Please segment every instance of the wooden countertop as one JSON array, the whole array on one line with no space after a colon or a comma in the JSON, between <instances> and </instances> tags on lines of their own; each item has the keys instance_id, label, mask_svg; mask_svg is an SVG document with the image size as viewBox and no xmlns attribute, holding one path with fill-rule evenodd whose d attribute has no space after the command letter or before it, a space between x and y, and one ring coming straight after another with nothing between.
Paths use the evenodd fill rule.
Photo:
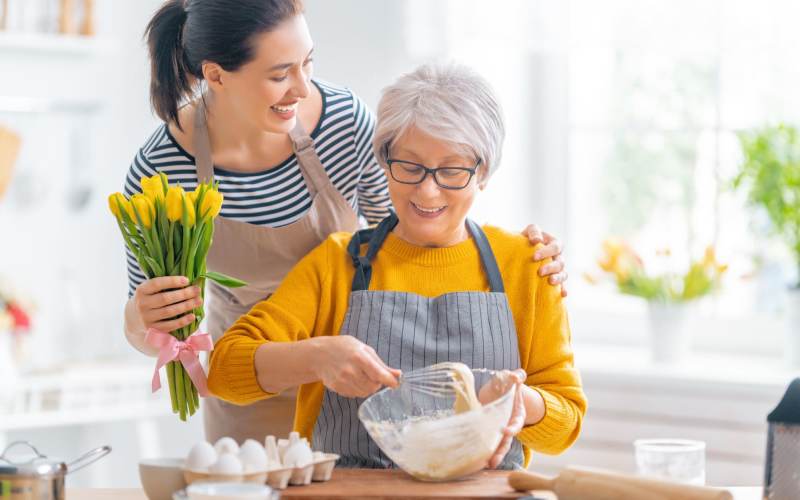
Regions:
<instances>
[{"instance_id":1,"label":"wooden countertop","mask_svg":"<svg viewBox=\"0 0 800 500\"><path fill-rule=\"evenodd\" d=\"M528 495L512 491L507 483L508 472L500 471L484 471L464 480L444 483L425 483L414 480L401 471L395 470L379 470L335 469L331 480L323 483L315 483L305 486L291 486L281 492L281 499L353 499L392 500L430 498L439 500L448 499L454 500L495 498L506 499L518 498ZM141 489L84 489L67 487L66 500L148 500ZM761 487L730 488L736 500L761 500ZM533 492L534 495L545 500L558 500L551 492Z\"/></svg>"},{"instance_id":2,"label":"wooden countertop","mask_svg":"<svg viewBox=\"0 0 800 500\"><path fill-rule=\"evenodd\" d=\"M317 482L304 486L290 486L281 492L281 499L356 499L391 500L432 498L438 500L460 500L469 499L480 500L492 498L505 499L515 499L528 495L512 491L507 482L508 471L483 471L463 480L443 483L418 482L400 470L351 469L334 469L332 480L325 482ZM72 489L68 487L65 500L147 500L141 489ZM548 492L542 492L538 497L547 500L556 500L555 496Z\"/></svg>"},{"instance_id":3,"label":"wooden countertop","mask_svg":"<svg viewBox=\"0 0 800 500\"><path fill-rule=\"evenodd\" d=\"M281 493L281 499L340 499L344 498L351 499L363 498L387 500L430 498L439 500L482 499L492 498L503 499L515 499L526 495L515 491L507 484L508 471L482 471L463 480L441 483L418 482L400 470L379 470L335 469L334 474L329 482L317 483L301 487L290 487ZM548 492L543 492L537 496L547 500L556 500L554 495Z\"/></svg>"}]
</instances>

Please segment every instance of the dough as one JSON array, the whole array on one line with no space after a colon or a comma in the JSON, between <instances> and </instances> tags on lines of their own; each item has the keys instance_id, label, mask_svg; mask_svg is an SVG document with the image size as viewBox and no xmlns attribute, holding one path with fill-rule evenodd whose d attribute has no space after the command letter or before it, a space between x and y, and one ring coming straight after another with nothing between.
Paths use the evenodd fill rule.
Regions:
<instances>
[{"instance_id":1,"label":"dough","mask_svg":"<svg viewBox=\"0 0 800 500\"><path fill-rule=\"evenodd\" d=\"M467 365L457 362L444 362L425 368L435 370L436 374L428 380L423 379L420 383L432 383L434 378L447 395L453 390L455 398L452 410L446 409L423 416L410 417L399 421L387 420L378 422L364 421L365 426L384 452L403 469L414 477L426 481L444 481L464 476L482 469L498 446L502 436L501 430L509 416L499 407L483 406L477 398L473 372Z\"/></svg>"},{"instance_id":2,"label":"dough","mask_svg":"<svg viewBox=\"0 0 800 500\"><path fill-rule=\"evenodd\" d=\"M443 362L430 367L431 369L442 370L446 371L451 381L448 385L455 392L454 413L461 413L481 408L482 406L477 397L475 390L475 384L472 370L465 364L458 362Z\"/></svg>"}]
</instances>

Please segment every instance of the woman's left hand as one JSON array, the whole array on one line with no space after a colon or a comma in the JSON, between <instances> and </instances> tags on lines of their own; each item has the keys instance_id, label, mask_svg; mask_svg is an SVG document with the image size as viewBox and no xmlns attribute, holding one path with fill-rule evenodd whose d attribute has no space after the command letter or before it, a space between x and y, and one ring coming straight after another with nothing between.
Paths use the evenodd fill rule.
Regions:
<instances>
[{"instance_id":1,"label":"woman's left hand","mask_svg":"<svg viewBox=\"0 0 800 500\"><path fill-rule=\"evenodd\" d=\"M511 383L515 385L515 392L512 413L507 425L502 429L503 436L497 448L492 456L489 460L487 467L493 469L498 467L509 450L514 438L522 429L526 420L526 409L523 397L523 385L526 375L524 370L519 369L507 373Z\"/></svg>"},{"instance_id":2,"label":"woman's left hand","mask_svg":"<svg viewBox=\"0 0 800 500\"><path fill-rule=\"evenodd\" d=\"M563 245L560 240L548 233L543 231L536 224L531 224L522 231L522 234L527 237L532 245L541 243L545 246L537 250L533 257L536 262L547 258L552 257L552 261L542 266L539 270L539 276L549 276L548 281L550 285L556 286L561 285L561 296L565 298L568 294L565 284L568 276L562 256Z\"/></svg>"}]
</instances>

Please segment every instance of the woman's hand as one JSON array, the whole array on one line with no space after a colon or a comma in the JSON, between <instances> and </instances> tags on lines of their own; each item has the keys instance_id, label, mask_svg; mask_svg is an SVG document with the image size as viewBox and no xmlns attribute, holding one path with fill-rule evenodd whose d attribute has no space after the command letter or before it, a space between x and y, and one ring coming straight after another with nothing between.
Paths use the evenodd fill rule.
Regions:
<instances>
[{"instance_id":1,"label":"woman's hand","mask_svg":"<svg viewBox=\"0 0 800 500\"><path fill-rule=\"evenodd\" d=\"M546 232L542 231L537 225L531 224L524 229L522 234L527 237L532 245L541 243L545 246L535 252L534 257L534 261L540 261L547 258L552 257L552 261L542 266L539 270L539 276L549 276L548 283L554 286L561 285L561 296L565 298L568 294L565 283L568 278L568 274L565 269L565 263L562 257L563 246L561 241Z\"/></svg>"},{"instance_id":2,"label":"woman's hand","mask_svg":"<svg viewBox=\"0 0 800 500\"><path fill-rule=\"evenodd\" d=\"M154 328L166 333L173 331L190 324L194 321L195 315L190 311L202 305L202 299L200 295L200 288L196 286L186 286L190 283L186 277L179 276L156 277L141 283L137 288L132 299L135 311L139 317L138 319L145 332L150 328Z\"/></svg>"},{"instance_id":3,"label":"woman's hand","mask_svg":"<svg viewBox=\"0 0 800 500\"><path fill-rule=\"evenodd\" d=\"M325 387L345 397L367 397L375 392L383 386L395 388L399 385L400 370L391 368L384 363L373 348L353 337L348 335L341 335L328 337L317 337L322 343L320 347L320 355L316 361L316 374Z\"/></svg>"},{"instance_id":4,"label":"woman's hand","mask_svg":"<svg viewBox=\"0 0 800 500\"><path fill-rule=\"evenodd\" d=\"M526 378L525 370L519 369L512 371L504 371L500 373L499 383L491 382L479 390L479 400L486 402L492 401L507 391L510 383L514 386L514 397L512 413L506 427L502 429L503 436L496 450L488 462L487 467L493 469L498 467L509 450L515 436L522 430L526 420L526 407L523 395L523 384Z\"/></svg>"}]
</instances>

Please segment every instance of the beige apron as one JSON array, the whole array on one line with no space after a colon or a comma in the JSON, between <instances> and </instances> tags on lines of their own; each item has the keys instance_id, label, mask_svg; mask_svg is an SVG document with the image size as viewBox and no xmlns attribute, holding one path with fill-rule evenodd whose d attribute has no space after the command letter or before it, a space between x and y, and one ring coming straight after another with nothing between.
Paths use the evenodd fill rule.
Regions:
<instances>
[{"instance_id":1,"label":"beige apron","mask_svg":"<svg viewBox=\"0 0 800 500\"><path fill-rule=\"evenodd\" d=\"M312 206L300 220L285 226L270 228L221 217L216 217L213 241L207 260L207 268L247 281L248 285L240 288L227 288L210 281L207 282L207 329L215 341L242 315L246 313L258 302L267 298L278 286L290 269L303 257L332 233L339 231L354 231L358 229L358 218L348 202L332 183L315 151L313 141L298 121L290 136L299 167L312 198ZM205 398L203 406L206 438L213 443L222 436L230 436L240 443L249 437L263 443L265 435L287 436L292 429L296 402L296 388L272 398L245 406L236 406L213 397ZM196 166L199 180L203 182L213 179L213 167L204 104L199 99L195 120L194 142Z\"/></svg>"}]
</instances>

